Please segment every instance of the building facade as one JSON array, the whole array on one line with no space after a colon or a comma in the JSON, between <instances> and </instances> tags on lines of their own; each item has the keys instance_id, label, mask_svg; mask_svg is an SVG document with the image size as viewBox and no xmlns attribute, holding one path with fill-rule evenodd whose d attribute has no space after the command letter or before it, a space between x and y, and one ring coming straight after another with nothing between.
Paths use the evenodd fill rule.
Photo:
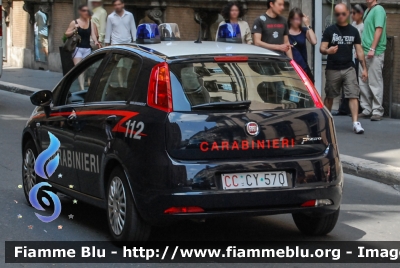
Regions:
<instances>
[{"instance_id":1,"label":"building facade","mask_svg":"<svg viewBox=\"0 0 400 268\"><path fill-rule=\"evenodd\" d=\"M63 43L63 35L70 22L77 17L77 7L88 0L3 0L5 47L6 49L3 56L8 65L28 68L61 71L59 48ZM125 0L126 9L134 14L137 24L144 22L153 22L157 23L168 22L175 22L179 24L182 40L197 40L201 19L204 40L214 40L218 25L223 19L219 12L228 1L224 0L192 0L188 1L180 0ZM48 35L48 54L43 60L35 56L35 37L37 33L35 16L40 8L47 15ZM244 18L251 25L255 18L266 11L266 0L239 0L247 12ZM293 6L301 6L304 1L305 12L311 15L312 9L311 1L292 0L286 2L286 12ZM103 0L104 6L108 13L112 12L111 0Z\"/></svg>"},{"instance_id":2,"label":"building facade","mask_svg":"<svg viewBox=\"0 0 400 268\"><path fill-rule=\"evenodd\" d=\"M77 17L77 7L88 0L3 0L3 45L4 49L3 60L10 66L48 70L61 72L60 47L63 43L63 35L70 22ZM182 40L197 40L201 19L202 23L203 40L214 40L218 25L223 19L219 12L228 0L125 0L126 9L134 14L137 24L145 22L154 22L158 24L164 22L176 22L179 26ZM388 34L391 38L393 59L390 63L390 70L386 70L388 82L385 83L385 100L392 116L400 119L400 76L390 75L400 72L400 57L400 44L397 44L397 23L400 23L400 0L380 0L379 2L385 7L388 13ZM320 41L324 29L332 23L335 19L331 16L332 4L343 2L350 5L354 3L365 2L364 0L286 0L285 17L293 6L302 8L303 12L312 18L314 28ZM310 46L309 61L316 74L316 84L318 89L324 88L324 60L319 53L319 44L314 49ZM266 11L266 0L238 0L246 10L245 20L251 25L256 18ZM45 21L48 33L47 42L48 47L47 51L40 48L41 44L38 38L41 31L38 19L39 10L46 14ZM112 9L111 0L103 0L104 7L110 13Z\"/></svg>"}]
</instances>

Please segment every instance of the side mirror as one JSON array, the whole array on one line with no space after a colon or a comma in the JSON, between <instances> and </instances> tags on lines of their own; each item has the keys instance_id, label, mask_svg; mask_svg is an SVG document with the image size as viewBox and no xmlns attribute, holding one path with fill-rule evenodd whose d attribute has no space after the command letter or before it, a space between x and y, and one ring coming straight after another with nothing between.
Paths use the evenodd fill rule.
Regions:
<instances>
[{"instance_id":1,"label":"side mirror","mask_svg":"<svg viewBox=\"0 0 400 268\"><path fill-rule=\"evenodd\" d=\"M53 96L51 91L47 90L41 90L43 91L39 91L32 94L30 98L32 104L36 106L46 107L50 106L52 99Z\"/></svg>"}]
</instances>

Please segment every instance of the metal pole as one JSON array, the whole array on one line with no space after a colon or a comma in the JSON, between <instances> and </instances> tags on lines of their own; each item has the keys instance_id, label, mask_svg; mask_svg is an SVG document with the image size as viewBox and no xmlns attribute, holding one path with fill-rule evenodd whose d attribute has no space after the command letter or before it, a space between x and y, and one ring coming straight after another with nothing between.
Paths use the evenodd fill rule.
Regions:
<instances>
[{"instance_id":1,"label":"metal pole","mask_svg":"<svg viewBox=\"0 0 400 268\"><path fill-rule=\"evenodd\" d=\"M392 118L392 105L393 83L393 73L394 65L393 61L394 57L394 41L395 41L394 37L392 37L388 40L390 40L391 48L390 46L391 52L391 56L390 75L390 80L389 97L389 118Z\"/></svg>"},{"instance_id":2,"label":"metal pole","mask_svg":"<svg viewBox=\"0 0 400 268\"><path fill-rule=\"evenodd\" d=\"M0 40L0 77L2 76L3 66L3 48L2 44L3 40L3 33L6 31L4 30L6 29L1 29ZM2 4L2 0L0 0L0 27L2 28L3 26L3 15Z\"/></svg>"},{"instance_id":3,"label":"metal pole","mask_svg":"<svg viewBox=\"0 0 400 268\"><path fill-rule=\"evenodd\" d=\"M322 56L319 50L319 45L322 38L323 28L323 20L322 16L323 11L322 6L322 1L320 0L314 0L315 18L315 32L317 37L318 43L314 47L314 70L315 82L315 86L321 96L322 93Z\"/></svg>"}]
</instances>

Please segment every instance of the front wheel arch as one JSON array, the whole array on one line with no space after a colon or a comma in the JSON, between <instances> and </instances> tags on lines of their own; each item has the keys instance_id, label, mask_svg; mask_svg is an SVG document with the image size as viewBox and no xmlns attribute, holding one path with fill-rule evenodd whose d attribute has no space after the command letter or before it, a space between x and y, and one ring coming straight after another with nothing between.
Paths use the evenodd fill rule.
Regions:
<instances>
[{"instance_id":1,"label":"front wheel arch","mask_svg":"<svg viewBox=\"0 0 400 268\"><path fill-rule=\"evenodd\" d=\"M21 145L21 150L22 154L24 153L24 149L26 144L31 140L32 140L35 145L38 152L40 152L37 142L35 140L34 136L28 131L26 131L23 135Z\"/></svg>"}]
</instances>

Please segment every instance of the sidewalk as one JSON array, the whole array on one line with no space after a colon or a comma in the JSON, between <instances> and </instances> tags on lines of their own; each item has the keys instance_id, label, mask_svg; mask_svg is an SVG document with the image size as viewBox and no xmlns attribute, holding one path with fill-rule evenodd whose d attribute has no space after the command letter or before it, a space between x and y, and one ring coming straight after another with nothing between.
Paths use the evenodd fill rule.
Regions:
<instances>
[{"instance_id":1,"label":"sidewalk","mask_svg":"<svg viewBox=\"0 0 400 268\"><path fill-rule=\"evenodd\" d=\"M55 86L63 77L62 73L46 71L21 68L17 68L4 66L3 71L2 78L1 76L0 81L3 85L2 88L7 83L18 85L23 85L23 86L37 89L41 89L52 90ZM13 86L8 84L7 84L9 86Z\"/></svg>"},{"instance_id":2,"label":"sidewalk","mask_svg":"<svg viewBox=\"0 0 400 268\"><path fill-rule=\"evenodd\" d=\"M364 135L357 135L353 133L350 116L334 116L335 124L341 158L345 172L385 183L391 185L400 185L400 120L394 119L385 119L379 122L373 122L364 119L361 122L366 131ZM5 67L3 71L3 75L0 80L0 89L28 95L35 91L42 89L46 89L50 90L63 78L61 73L52 72L19 68L9 68Z\"/></svg>"}]
</instances>

